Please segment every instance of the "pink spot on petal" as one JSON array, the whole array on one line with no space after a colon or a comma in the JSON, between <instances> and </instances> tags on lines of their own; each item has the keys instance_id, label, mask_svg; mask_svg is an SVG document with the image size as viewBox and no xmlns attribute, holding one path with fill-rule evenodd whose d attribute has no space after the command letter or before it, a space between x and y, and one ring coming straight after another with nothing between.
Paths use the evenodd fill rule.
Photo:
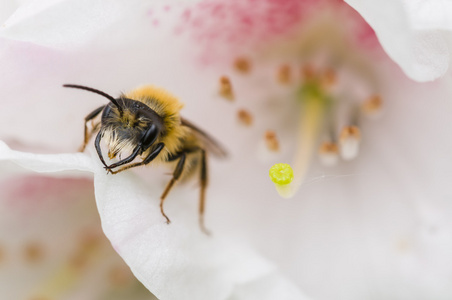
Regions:
<instances>
[{"instance_id":1,"label":"pink spot on petal","mask_svg":"<svg viewBox=\"0 0 452 300\"><path fill-rule=\"evenodd\" d=\"M240 43L244 41L248 44L265 42L277 36L289 33L299 26L305 15L309 6L311 6L314 0L307 0L303 1L297 0L230 0L226 1L212 0L205 0L195 4L190 10L186 10L181 14L182 26L186 27L189 34L198 44L201 43L205 49L208 44Z\"/></svg>"},{"instance_id":2,"label":"pink spot on petal","mask_svg":"<svg viewBox=\"0 0 452 300\"><path fill-rule=\"evenodd\" d=\"M62 206L81 199L94 198L93 181L86 179L62 178L54 178L36 175L6 179L0 182L0 198L11 211L27 215L32 215L38 213L42 210L46 210Z\"/></svg>"},{"instance_id":3,"label":"pink spot on petal","mask_svg":"<svg viewBox=\"0 0 452 300\"><path fill-rule=\"evenodd\" d=\"M201 48L206 58L200 61L212 61L215 56L221 59L226 55L238 55L242 50L257 49L262 45L270 43L283 37L293 38L302 31L304 25L312 21L326 10L334 12L334 22L338 22L337 26L341 26L352 42L367 49L378 48L378 42L372 29L362 18L358 13L342 0L230 0L226 1L218 0L202 0L182 12L180 22L176 27L184 28L184 32Z\"/></svg>"}]
</instances>

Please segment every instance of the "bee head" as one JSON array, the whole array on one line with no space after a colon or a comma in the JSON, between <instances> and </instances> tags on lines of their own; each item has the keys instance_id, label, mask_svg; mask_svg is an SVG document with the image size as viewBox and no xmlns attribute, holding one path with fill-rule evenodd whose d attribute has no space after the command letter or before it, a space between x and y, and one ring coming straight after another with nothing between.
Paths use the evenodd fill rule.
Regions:
<instances>
[{"instance_id":1,"label":"bee head","mask_svg":"<svg viewBox=\"0 0 452 300\"><path fill-rule=\"evenodd\" d=\"M162 132L163 124L162 118L144 103L121 96L120 98L116 99L118 106L113 103L108 104L102 115L102 125L101 130L109 149L108 155L110 159L114 158L121 152L132 153L136 151L141 154L152 146L156 141Z\"/></svg>"},{"instance_id":2,"label":"bee head","mask_svg":"<svg viewBox=\"0 0 452 300\"><path fill-rule=\"evenodd\" d=\"M131 153L130 157L139 155L150 148L157 140L162 132L164 127L162 118L154 111L144 103L121 96L117 99L101 91L91 88L79 85L65 84L64 87L74 88L86 90L101 95L110 100L109 104L105 106L102 114L99 138L104 138L108 147L108 155L110 159L114 158L121 152Z\"/></svg>"}]
</instances>

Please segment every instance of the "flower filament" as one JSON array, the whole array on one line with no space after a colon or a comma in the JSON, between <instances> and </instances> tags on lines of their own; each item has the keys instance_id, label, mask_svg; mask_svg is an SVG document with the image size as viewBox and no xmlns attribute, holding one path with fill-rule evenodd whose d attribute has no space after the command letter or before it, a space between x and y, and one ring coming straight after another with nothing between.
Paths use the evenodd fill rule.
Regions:
<instances>
[{"instance_id":1,"label":"flower filament","mask_svg":"<svg viewBox=\"0 0 452 300\"><path fill-rule=\"evenodd\" d=\"M326 68L322 72L307 64L302 70L304 79L297 93L297 98L300 103L300 113L298 121L296 150L292 164L294 177L290 190L277 187L277 191L282 197L287 198L293 197L305 180L308 171L313 157L317 149L319 161L325 166L335 166L341 158L345 161L353 160L358 156L361 139L361 132L358 124L362 113L374 118L381 110L382 102L379 96L370 96L367 100L357 104L349 99L340 99L344 96L335 90L340 79L333 68ZM338 120L344 112L345 107L345 125L337 126ZM349 98L357 98L352 94ZM320 139L324 136L323 141Z\"/></svg>"}]
</instances>

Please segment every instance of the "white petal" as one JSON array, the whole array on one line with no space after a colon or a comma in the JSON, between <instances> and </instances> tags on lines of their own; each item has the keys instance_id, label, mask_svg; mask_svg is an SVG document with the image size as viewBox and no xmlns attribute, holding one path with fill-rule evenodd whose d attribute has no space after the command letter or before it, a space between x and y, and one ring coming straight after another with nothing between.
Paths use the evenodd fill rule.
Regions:
<instances>
[{"instance_id":1,"label":"white petal","mask_svg":"<svg viewBox=\"0 0 452 300\"><path fill-rule=\"evenodd\" d=\"M160 212L158 196L162 190L162 186L152 183L144 184L140 178L131 173L108 176L102 171L95 176L96 197L104 231L117 251L131 268L137 278L160 299L197 299L201 300L228 299L242 286L256 284L257 290L244 288L243 292L254 297L238 299L261 299L256 295L276 293L282 284L290 288L278 299L303 299L298 289L275 272L275 266L260 257L245 245L240 245L235 241L214 236L210 237L202 233L198 227L196 209L185 202L190 199L184 199L188 193L179 187L171 192L165 204L167 214L171 217L172 223L167 225ZM268 276L272 276L276 279L263 284L258 284Z\"/></svg>"},{"instance_id":2,"label":"white petal","mask_svg":"<svg viewBox=\"0 0 452 300\"><path fill-rule=\"evenodd\" d=\"M9 18L14 11L19 7L19 1L11 0L7 0L0 2L0 24L3 24L4 21Z\"/></svg>"},{"instance_id":3,"label":"white petal","mask_svg":"<svg viewBox=\"0 0 452 300\"><path fill-rule=\"evenodd\" d=\"M452 21L450 17L452 14L452 4L450 1L438 0L431 0L427 1L417 0L411 1L404 1L405 8L408 12L412 24L415 29L423 30L428 29L452 30Z\"/></svg>"},{"instance_id":4,"label":"white petal","mask_svg":"<svg viewBox=\"0 0 452 300\"><path fill-rule=\"evenodd\" d=\"M450 61L450 51L448 46L449 38L448 34L436 29L450 29L450 24L443 21L447 12L441 12L442 8L450 9L449 5L428 5L429 12L423 11L420 6L422 1L413 1L416 3L408 4L412 1L393 0L373 1L347 0L346 2L356 9L374 29L383 47L388 54L403 70L410 78L419 81L431 81L445 74L448 68ZM432 21L436 19L437 23Z\"/></svg>"},{"instance_id":5,"label":"white petal","mask_svg":"<svg viewBox=\"0 0 452 300\"><path fill-rule=\"evenodd\" d=\"M62 0L45 0L41 1L29 1L18 9L4 24L0 32L0 36L57 48L78 46L93 39L124 16L123 11L130 7L133 3L122 4L118 1L110 1L108 6L104 1L92 1L84 0L80 1Z\"/></svg>"},{"instance_id":6,"label":"white petal","mask_svg":"<svg viewBox=\"0 0 452 300\"><path fill-rule=\"evenodd\" d=\"M52 172L71 171L75 170L88 172L92 172L93 168L93 162L91 158L85 154L80 153L72 154L58 154L54 155L42 154L25 153L12 150L2 141L0 141L0 161L12 161L28 169L38 172Z\"/></svg>"}]
</instances>

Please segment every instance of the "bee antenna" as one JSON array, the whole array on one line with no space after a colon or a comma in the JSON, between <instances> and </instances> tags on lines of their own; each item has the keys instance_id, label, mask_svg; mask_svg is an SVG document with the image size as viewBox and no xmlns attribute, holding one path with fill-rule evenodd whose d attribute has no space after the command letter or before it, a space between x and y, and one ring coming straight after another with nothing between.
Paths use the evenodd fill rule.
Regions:
<instances>
[{"instance_id":1,"label":"bee antenna","mask_svg":"<svg viewBox=\"0 0 452 300\"><path fill-rule=\"evenodd\" d=\"M71 84L64 84L63 87L80 89L89 91L100 95L103 96L111 101L117 107L121 114L122 114L123 111L121 106L119 104L115 98L107 94L106 93L96 89L84 86Z\"/></svg>"}]
</instances>

